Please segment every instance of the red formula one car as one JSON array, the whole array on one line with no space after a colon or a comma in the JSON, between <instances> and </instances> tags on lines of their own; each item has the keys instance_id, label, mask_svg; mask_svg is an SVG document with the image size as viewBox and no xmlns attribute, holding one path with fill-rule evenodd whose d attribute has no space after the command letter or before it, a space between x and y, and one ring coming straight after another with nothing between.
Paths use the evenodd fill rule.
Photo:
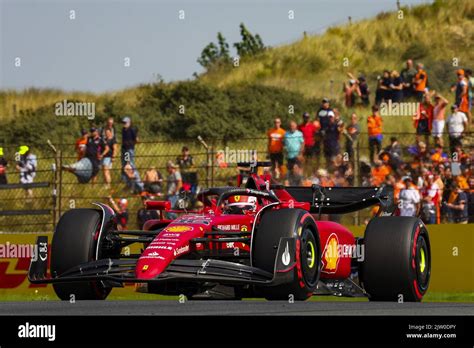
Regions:
<instances>
[{"instance_id":1,"label":"red formula one car","mask_svg":"<svg viewBox=\"0 0 474 348\"><path fill-rule=\"evenodd\" d=\"M60 299L69 300L72 294L77 299L105 299L113 287L121 287L125 283L139 283L150 293L177 295L182 293L190 298L226 298L261 297L271 300L305 300L314 294L346 296L368 296L369 300L390 301L420 301L427 290L430 276L430 244L426 226L417 218L392 216L394 209L392 189L384 187L357 188L303 187L288 187L272 184L270 177L257 175L255 165L245 185L237 187L221 187L208 189L198 195L203 207L197 211L180 211L181 215L172 220L163 217L173 212L169 202L147 201L147 208L161 211L162 219L147 221L142 230L118 230L113 210L104 204L96 203L97 209L75 209L65 212L57 225L49 253L47 237L42 236L37 239L38 255L30 265L29 278L32 283L52 283L56 293ZM357 238L346 228L338 223L319 220L321 214L339 214L352 212L374 205L380 205L379 215L373 218L367 226L363 238ZM127 252L131 243L140 243L141 252L137 254ZM47 270L50 258L50 275Z\"/></svg>"}]
</instances>

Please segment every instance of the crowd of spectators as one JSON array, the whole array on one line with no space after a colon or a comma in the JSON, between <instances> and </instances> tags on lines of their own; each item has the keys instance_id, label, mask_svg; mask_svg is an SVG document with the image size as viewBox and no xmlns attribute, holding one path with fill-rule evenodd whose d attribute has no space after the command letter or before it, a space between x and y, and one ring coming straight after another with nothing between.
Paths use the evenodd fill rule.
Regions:
<instances>
[{"instance_id":1,"label":"crowd of spectators","mask_svg":"<svg viewBox=\"0 0 474 348\"><path fill-rule=\"evenodd\" d=\"M449 102L443 95L429 89L428 75L422 63L415 64L409 59L401 73L386 70L377 80L377 87L371 113L365 117L360 117L355 111L349 116L347 124L343 122L339 110L332 107L329 99L323 98L320 107L313 116L305 112L299 125L293 119L285 130L279 117L275 119L274 127L267 131L269 157L275 179L292 186L310 186L314 184L325 186L378 186L385 185L393 187L398 214L408 216L419 216L428 224L445 222L466 223L474 214L474 154L473 141L467 133L473 103L472 94L474 81L471 70L456 70L457 81L452 87L455 103L449 107ZM384 137L383 117L379 114L383 102L395 103L410 101L416 105L416 111L412 116L416 139L405 137L401 139L391 136L388 144ZM344 84L345 104L349 107L361 104L368 105L370 92L365 77L361 75L357 79L349 73L350 80ZM367 149L358 149L359 161L355 161L355 146L362 132L367 134ZM443 135L448 141L445 145Z\"/></svg>"}]
</instances>

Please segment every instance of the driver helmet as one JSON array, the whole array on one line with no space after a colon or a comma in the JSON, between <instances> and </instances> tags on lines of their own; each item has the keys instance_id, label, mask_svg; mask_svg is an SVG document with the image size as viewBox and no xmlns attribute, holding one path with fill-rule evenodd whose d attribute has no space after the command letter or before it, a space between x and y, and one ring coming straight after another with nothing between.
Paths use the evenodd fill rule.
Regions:
<instances>
[{"instance_id":1,"label":"driver helmet","mask_svg":"<svg viewBox=\"0 0 474 348\"><path fill-rule=\"evenodd\" d=\"M232 196L227 199L225 203L225 209L228 213L235 214L241 214L245 212L245 211L249 211L254 212L256 209L257 203L257 199L255 196L235 195L237 196Z\"/></svg>"}]
</instances>

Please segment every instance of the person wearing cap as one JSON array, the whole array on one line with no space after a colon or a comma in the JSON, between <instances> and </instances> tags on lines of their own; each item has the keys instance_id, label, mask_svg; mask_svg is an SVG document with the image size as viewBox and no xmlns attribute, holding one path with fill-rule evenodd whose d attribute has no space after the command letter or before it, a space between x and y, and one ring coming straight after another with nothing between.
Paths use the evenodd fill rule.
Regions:
<instances>
[{"instance_id":1,"label":"person wearing cap","mask_svg":"<svg viewBox=\"0 0 474 348\"><path fill-rule=\"evenodd\" d=\"M171 161L167 162L167 169L168 173L166 189L166 198L171 204L172 209L174 209L179 198L179 194L183 186L182 177L180 173L176 164ZM176 217L176 214L172 213L168 213L169 219L172 219Z\"/></svg>"},{"instance_id":2,"label":"person wearing cap","mask_svg":"<svg viewBox=\"0 0 474 348\"><path fill-rule=\"evenodd\" d=\"M459 108L459 110L469 116L469 102L468 89L469 85L468 81L465 76L465 71L462 69L458 69L456 72L457 78L457 82L452 88L455 93L455 103Z\"/></svg>"},{"instance_id":3,"label":"person wearing cap","mask_svg":"<svg viewBox=\"0 0 474 348\"><path fill-rule=\"evenodd\" d=\"M340 150L340 146L339 139L344 127L342 120L340 120L340 115L337 109L334 109L334 115L331 115L328 117L329 121L323 142L324 146L324 153L326 164L326 166L330 166L335 156L339 154Z\"/></svg>"},{"instance_id":4,"label":"person wearing cap","mask_svg":"<svg viewBox=\"0 0 474 348\"><path fill-rule=\"evenodd\" d=\"M37 160L36 156L31 152L29 147L25 145L19 146L18 154L20 157L17 163L16 167L20 174L20 184L32 184L36 175L37 165ZM29 188L26 189L27 199L31 200L33 196L33 191Z\"/></svg>"},{"instance_id":5,"label":"person wearing cap","mask_svg":"<svg viewBox=\"0 0 474 348\"><path fill-rule=\"evenodd\" d=\"M138 142L138 129L132 126L131 118L127 116L122 119L123 128L122 129L121 161L122 159L122 179L126 181L127 179L123 171L124 168L128 161L134 168L135 166L135 147Z\"/></svg>"},{"instance_id":6,"label":"person wearing cap","mask_svg":"<svg viewBox=\"0 0 474 348\"><path fill-rule=\"evenodd\" d=\"M464 133L468 127L468 119L465 113L461 112L455 103L451 108L452 113L448 116L447 123L448 132L449 136L449 140L450 152L454 152L454 148L455 148L457 144L462 144L462 138Z\"/></svg>"},{"instance_id":7,"label":"person wearing cap","mask_svg":"<svg viewBox=\"0 0 474 348\"><path fill-rule=\"evenodd\" d=\"M4 151L3 147L0 147L0 185L5 185L9 182L7 182L7 177L6 172L8 163L4 156Z\"/></svg>"},{"instance_id":8,"label":"person wearing cap","mask_svg":"<svg viewBox=\"0 0 474 348\"><path fill-rule=\"evenodd\" d=\"M418 63L417 66L417 72L413 80L415 96L416 96L417 100L422 101L428 86L428 76L425 70L424 71L424 66L422 63Z\"/></svg>"},{"instance_id":9,"label":"person wearing cap","mask_svg":"<svg viewBox=\"0 0 474 348\"><path fill-rule=\"evenodd\" d=\"M414 217L418 216L420 209L421 203L421 199L419 191L413 183L411 176L406 176L402 178L405 187L400 191L399 198L399 205L400 216L410 216Z\"/></svg>"},{"instance_id":10,"label":"person wearing cap","mask_svg":"<svg viewBox=\"0 0 474 348\"><path fill-rule=\"evenodd\" d=\"M382 124L383 124L381 116L379 114L379 107L376 105L372 105L372 114L368 116L367 121L367 125L369 140L369 144L370 160L372 164L374 163L375 155L379 153L381 149L383 137L382 132Z\"/></svg>"},{"instance_id":11,"label":"person wearing cap","mask_svg":"<svg viewBox=\"0 0 474 348\"><path fill-rule=\"evenodd\" d=\"M310 119L310 114L306 111L302 116L303 121L298 127L299 131L303 134L304 144L304 156L309 159L310 159L315 155L319 157L319 144L316 144L316 135L320 128L319 123L312 122Z\"/></svg>"}]
</instances>

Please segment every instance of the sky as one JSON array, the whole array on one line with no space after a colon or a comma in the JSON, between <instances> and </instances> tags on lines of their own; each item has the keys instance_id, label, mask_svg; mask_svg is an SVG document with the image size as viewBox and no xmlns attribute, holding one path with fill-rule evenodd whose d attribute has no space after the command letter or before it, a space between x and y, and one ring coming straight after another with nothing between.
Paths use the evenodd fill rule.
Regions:
<instances>
[{"instance_id":1,"label":"sky","mask_svg":"<svg viewBox=\"0 0 474 348\"><path fill-rule=\"evenodd\" d=\"M216 42L217 32L222 32L230 45L240 40L239 25L242 21L251 32L260 34L265 45L274 46L293 42L301 38L304 31L311 33L321 33L330 26L347 22L349 15L353 21L371 17L382 11L392 11L396 9L396 0L154 0L0 0L0 89L21 89L32 87L99 92L111 91L155 81L159 75L166 81L190 79L195 72L199 73L203 71L197 60L203 48L211 41ZM432 1L426 0L400 0L402 5L414 5ZM288 19L289 10L294 11L294 19Z\"/></svg>"}]
</instances>

